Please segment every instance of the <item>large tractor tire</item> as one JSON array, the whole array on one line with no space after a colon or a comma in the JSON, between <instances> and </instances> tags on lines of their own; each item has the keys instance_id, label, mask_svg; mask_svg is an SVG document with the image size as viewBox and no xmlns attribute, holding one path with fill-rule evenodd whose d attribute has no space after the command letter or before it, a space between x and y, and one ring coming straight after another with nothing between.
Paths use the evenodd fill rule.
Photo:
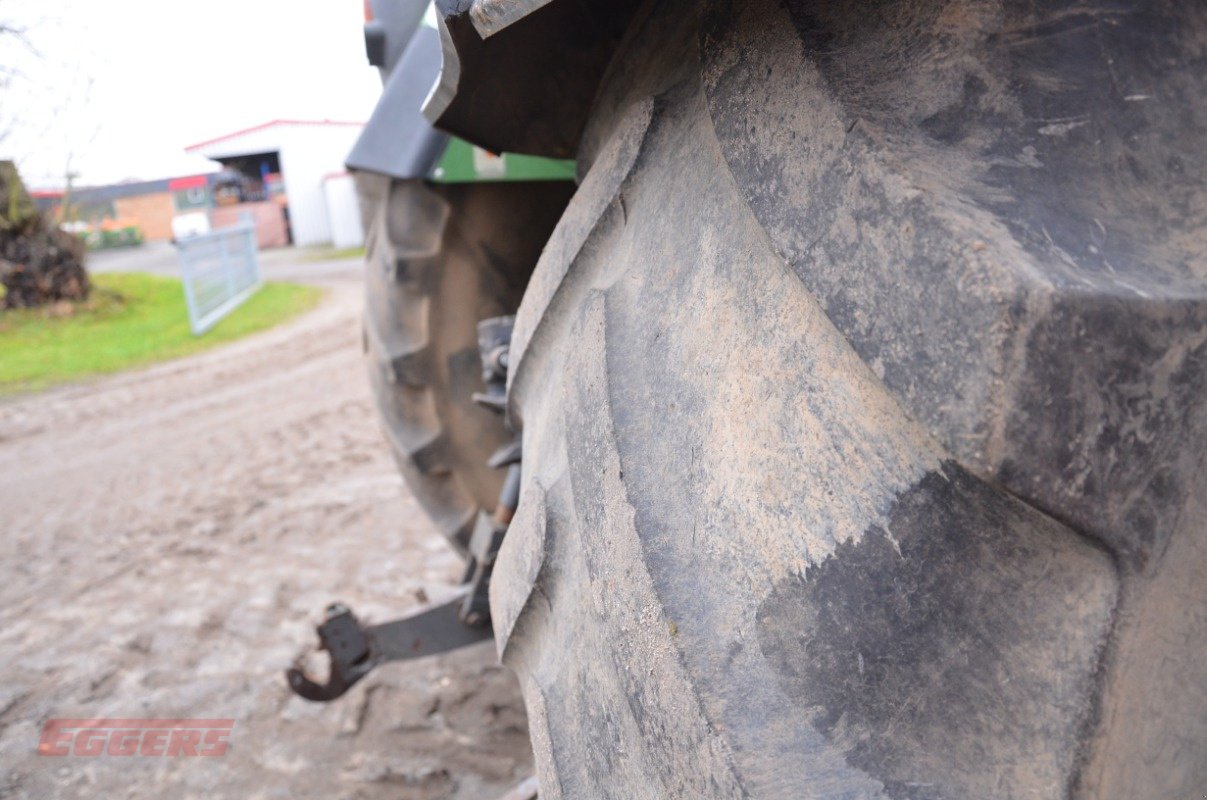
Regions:
<instances>
[{"instance_id":1,"label":"large tractor tire","mask_svg":"<svg viewBox=\"0 0 1207 800\"><path fill-rule=\"evenodd\" d=\"M364 338L370 381L384 431L405 480L431 518L459 552L465 554L478 510L493 511L504 474L487 466L488 456L511 439L499 414L473 403L472 395L483 390L476 326L481 319L514 313L542 247L574 188L566 182L434 184L421 180L400 180L362 171L357 176L367 230Z\"/></svg>"},{"instance_id":2,"label":"large tractor tire","mask_svg":"<svg viewBox=\"0 0 1207 800\"><path fill-rule=\"evenodd\" d=\"M1207 792L1207 374L1207 13L1201 3L1032 3L1027 0L893 0L670 2L639 11L604 78L579 150L581 185L544 251L518 313L511 354L510 414L524 437L522 497L495 569L490 596L500 657L521 676L544 798L1191 798Z\"/></svg>"}]
</instances>

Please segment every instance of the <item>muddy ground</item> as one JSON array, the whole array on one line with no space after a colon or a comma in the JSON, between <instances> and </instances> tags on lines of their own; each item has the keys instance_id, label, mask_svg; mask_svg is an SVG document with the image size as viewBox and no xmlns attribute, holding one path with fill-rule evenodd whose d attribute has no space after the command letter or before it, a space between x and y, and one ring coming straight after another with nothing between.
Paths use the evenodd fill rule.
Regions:
<instances>
[{"instance_id":1,"label":"muddy ground","mask_svg":"<svg viewBox=\"0 0 1207 800\"><path fill-rule=\"evenodd\" d=\"M461 566L403 487L377 428L359 355L359 269L356 263L300 264L279 255L267 262L268 275L321 281L330 291L321 307L297 321L206 355L0 405L0 798L46 798L496 798L532 771L526 724L515 679L497 664L491 644L423 661L382 667L335 704L317 706L290 696L281 673L313 639L312 625L325 603L341 598L372 622L448 594ZM228 751L222 757L46 757L35 754L43 722L58 717L192 717L236 719Z\"/></svg>"}]
</instances>

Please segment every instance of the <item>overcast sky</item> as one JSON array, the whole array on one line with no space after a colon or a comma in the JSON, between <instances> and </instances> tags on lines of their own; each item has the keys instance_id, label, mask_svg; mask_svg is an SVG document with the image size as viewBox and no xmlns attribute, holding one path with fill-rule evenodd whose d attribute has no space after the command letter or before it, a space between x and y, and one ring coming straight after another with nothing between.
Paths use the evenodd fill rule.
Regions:
<instances>
[{"instance_id":1,"label":"overcast sky","mask_svg":"<svg viewBox=\"0 0 1207 800\"><path fill-rule=\"evenodd\" d=\"M362 2L351 0L0 0L0 23L25 27L35 55L11 37L0 37L0 68L19 70L0 91L0 158L16 159L29 186L62 186L69 159L79 185L176 176L215 169L213 162L183 153L187 145L277 118L366 121L380 92L380 79L364 58Z\"/></svg>"}]
</instances>

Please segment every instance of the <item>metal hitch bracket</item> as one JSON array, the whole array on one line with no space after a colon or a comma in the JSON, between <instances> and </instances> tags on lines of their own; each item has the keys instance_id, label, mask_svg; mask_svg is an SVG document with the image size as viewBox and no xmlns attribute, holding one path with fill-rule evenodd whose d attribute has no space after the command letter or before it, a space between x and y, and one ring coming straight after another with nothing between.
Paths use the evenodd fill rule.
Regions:
<instances>
[{"instance_id":1,"label":"metal hitch bracket","mask_svg":"<svg viewBox=\"0 0 1207 800\"><path fill-rule=\"evenodd\" d=\"M452 599L401 619L372 626L363 626L350 609L339 602L328 607L324 620L317 628L321 648L329 654L330 668L326 683L320 683L307 675L299 663L287 671L288 684L295 693L309 701L326 702L339 697L378 665L387 661L408 660L450 651L491 638L489 587L495 559L518 504L521 480L522 444L518 436L490 456L489 466L508 469L494 514L479 513L470 543L470 556L463 587ZM487 391L475 395L474 400L502 414L506 408L506 385L510 339L515 317L507 316L486 319L478 324L479 346L483 367L483 382Z\"/></svg>"},{"instance_id":2,"label":"metal hitch bracket","mask_svg":"<svg viewBox=\"0 0 1207 800\"><path fill-rule=\"evenodd\" d=\"M339 602L328 607L324 622L317 626L321 649L329 654L330 668L327 683L320 683L306 674L299 665L288 669L286 675L290 688L306 700L325 702L338 698L377 666L388 661L409 660L450 651L492 638L490 625L472 626L462 621L460 613L469 587L465 587L449 600L406 617L377 625L363 626L350 609Z\"/></svg>"}]
</instances>

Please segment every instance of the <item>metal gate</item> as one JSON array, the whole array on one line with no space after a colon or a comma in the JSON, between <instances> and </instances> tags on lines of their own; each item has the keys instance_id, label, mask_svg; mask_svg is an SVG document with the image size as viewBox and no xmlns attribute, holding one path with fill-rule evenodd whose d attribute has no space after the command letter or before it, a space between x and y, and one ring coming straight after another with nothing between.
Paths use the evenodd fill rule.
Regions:
<instances>
[{"instance_id":1,"label":"metal gate","mask_svg":"<svg viewBox=\"0 0 1207 800\"><path fill-rule=\"evenodd\" d=\"M232 227L190 237L178 242L182 278L191 328L194 335L202 334L252 295L261 284L255 227L249 217Z\"/></svg>"}]
</instances>

